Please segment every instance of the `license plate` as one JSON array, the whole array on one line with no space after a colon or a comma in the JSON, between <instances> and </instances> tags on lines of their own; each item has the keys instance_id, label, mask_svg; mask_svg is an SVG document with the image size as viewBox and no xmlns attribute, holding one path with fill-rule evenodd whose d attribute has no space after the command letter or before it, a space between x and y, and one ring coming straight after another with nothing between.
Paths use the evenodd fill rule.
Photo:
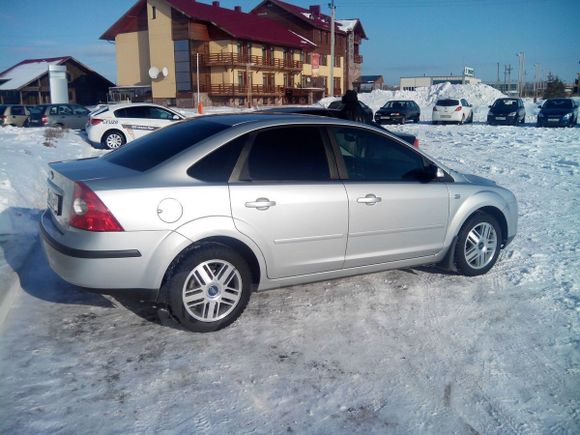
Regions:
<instances>
[{"instance_id":1,"label":"license plate","mask_svg":"<svg viewBox=\"0 0 580 435\"><path fill-rule=\"evenodd\" d=\"M496 120L502 120L500 121L506 120L506 117L496 117Z\"/></svg>"},{"instance_id":2,"label":"license plate","mask_svg":"<svg viewBox=\"0 0 580 435\"><path fill-rule=\"evenodd\" d=\"M549 122L558 122L561 120L558 118L549 118Z\"/></svg>"},{"instance_id":3,"label":"license plate","mask_svg":"<svg viewBox=\"0 0 580 435\"><path fill-rule=\"evenodd\" d=\"M382 116L382 119L386 119L386 120L390 119L390 116Z\"/></svg>"},{"instance_id":4,"label":"license plate","mask_svg":"<svg viewBox=\"0 0 580 435\"><path fill-rule=\"evenodd\" d=\"M451 118L451 115L441 115L441 118Z\"/></svg>"},{"instance_id":5,"label":"license plate","mask_svg":"<svg viewBox=\"0 0 580 435\"><path fill-rule=\"evenodd\" d=\"M60 216L62 212L62 195L60 195L53 190L54 189L49 188L48 191L47 200L47 204L48 206L53 212L56 216Z\"/></svg>"}]
</instances>

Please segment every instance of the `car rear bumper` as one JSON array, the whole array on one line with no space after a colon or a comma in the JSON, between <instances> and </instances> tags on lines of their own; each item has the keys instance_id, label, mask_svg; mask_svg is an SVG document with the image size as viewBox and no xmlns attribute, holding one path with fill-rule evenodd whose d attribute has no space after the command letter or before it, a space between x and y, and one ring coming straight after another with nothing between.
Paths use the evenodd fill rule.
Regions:
<instances>
[{"instance_id":1,"label":"car rear bumper","mask_svg":"<svg viewBox=\"0 0 580 435\"><path fill-rule=\"evenodd\" d=\"M572 119L565 119L561 117L546 117L544 118L538 118L537 122L537 126L550 127L563 127L568 126L572 124Z\"/></svg>"},{"instance_id":2,"label":"car rear bumper","mask_svg":"<svg viewBox=\"0 0 580 435\"><path fill-rule=\"evenodd\" d=\"M488 117L487 120L488 124L493 125L514 125L517 121L517 117L515 116L500 116L498 117Z\"/></svg>"},{"instance_id":3,"label":"car rear bumper","mask_svg":"<svg viewBox=\"0 0 580 435\"><path fill-rule=\"evenodd\" d=\"M406 117L401 115L379 115L375 116L375 122L380 123L378 124L400 123L404 122L406 119Z\"/></svg>"},{"instance_id":4,"label":"car rear bumper","mask_svg":"<svg viewBox=\"0 0 580 435\"><path fill-rule=\"evenodd\" d=\"M433 112L432 117L432 121L439 122L460 122L462 119L462 112L441 113L437 112Z\"/></svg>"},{"instance_id":5,"label":"car rear bumper","mask_svg":"<svg viewBox=\"0 0 580 435\"><path fill-rule=\"evenodd\" d=\"M51 268L64 280L78 286L108 293L114 290L143 289L158 290L166 265L158 265L153 261L152 254L166 236L166 232L146 231L115 233L93 233L80 230L72 232L61 231L52 220L51 212L47 210L43 214L40 221L40 233L44 250ZM119 245L127 245L127 248L119 248Z\"/></svg>"}]
</instances>

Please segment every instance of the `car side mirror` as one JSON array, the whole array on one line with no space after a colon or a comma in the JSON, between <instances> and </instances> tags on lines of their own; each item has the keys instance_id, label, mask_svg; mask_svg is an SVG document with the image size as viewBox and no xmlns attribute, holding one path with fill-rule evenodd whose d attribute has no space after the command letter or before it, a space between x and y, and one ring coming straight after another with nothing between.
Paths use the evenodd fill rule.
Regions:
<instances>
[{"instance_id":1,"label":"car side mirror","mask_svg":"<svg viewBox=\"0 0 580 435\"><path fill-rule=\"evenodd\" d=\"M425 168L425 174L429 179L430 180L440 179L445 177L445 174L443 170L436 165L431 163Z\"/></svg>"},{"instance_id":2,"label":"car side mirror","mask_svg":"<svg viewBox=\"0 0 580 435\"><path fill-rule=\"evenodd\" d=\"M177 115L173 115L172 120L180 120L181 118Z\"/></svg>"}]
</instances>

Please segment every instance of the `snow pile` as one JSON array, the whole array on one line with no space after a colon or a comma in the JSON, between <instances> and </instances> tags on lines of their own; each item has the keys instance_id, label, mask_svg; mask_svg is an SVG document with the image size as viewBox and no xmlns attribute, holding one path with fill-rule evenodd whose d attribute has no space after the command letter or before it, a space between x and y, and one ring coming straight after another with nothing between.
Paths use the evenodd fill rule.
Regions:
<instances>
[{"instance_id":1,"label":"snow pile","mask_svg":"<svg viewBox=\"0 0 580 435\"><path fill-rule=\"evenodd\" d=\"M395 99L413 100L421 107L421 119L431 121L432 109L436 101L441 98L452 98L456 99L465 98L473 107L475 121L485 121L487 116L488 108L497 98L506 97L503 93L485 84L470 84L460 85L447 83L434 85L427 87L420 87L413 91L398 90L394 91L376 90L369 93L362 93L358 94L359 100L368 105L375 112L384 105L387 101ZM333 97L328 97L320 100L320 104L326 107L337 98Z\"/></svg>"}]
</instances>

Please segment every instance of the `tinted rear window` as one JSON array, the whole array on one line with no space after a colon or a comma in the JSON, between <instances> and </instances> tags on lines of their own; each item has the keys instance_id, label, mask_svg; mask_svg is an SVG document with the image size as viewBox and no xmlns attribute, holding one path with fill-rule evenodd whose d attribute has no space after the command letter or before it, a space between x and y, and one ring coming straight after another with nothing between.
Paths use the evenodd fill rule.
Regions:
<instances>
[{"instance_id":1,"label":"tinted rear window","mask_svg":"<svg viewBox=\"0 0 580 435\"><path fill-rule=\"evenodd\" d=\"M228 128L230 126L201 119L196 119L164 128L134 141L102 157L104 159L115 164L139 171L145 171L156 166L205 139Z\"/></svg>"},{"instance_id":2,"label":"tinted rear window","mask_svg":"<svg viewBox=\"0 0 580 435\"><path fill-rule=\"evenodd\" d=\"M440 100L435 104L438 106L448 107L455 106L459 105L459 100L447 99L445 100Z\"/></svg>"}]
</instances>

